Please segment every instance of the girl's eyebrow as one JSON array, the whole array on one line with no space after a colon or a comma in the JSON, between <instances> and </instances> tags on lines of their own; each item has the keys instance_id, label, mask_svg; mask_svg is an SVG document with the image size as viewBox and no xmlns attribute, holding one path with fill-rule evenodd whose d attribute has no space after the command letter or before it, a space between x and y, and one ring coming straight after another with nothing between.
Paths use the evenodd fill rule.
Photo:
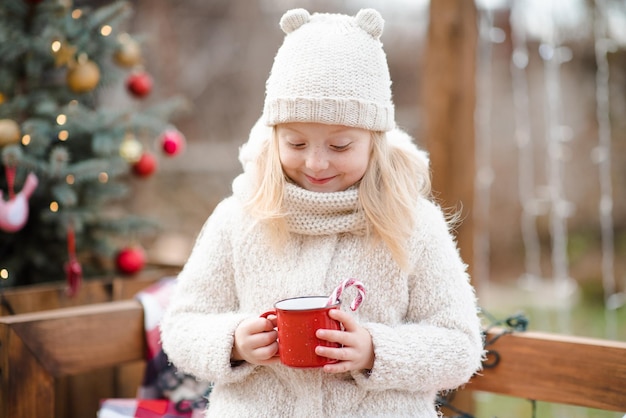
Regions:
<instances>
[{"instance_id":1,"label":"girl's eyebrow","mask_svg":"<svg viewBox=\"0 0 626 418\"><path fill-rule=\"evenodd\" d=\"M303 135L303 133L298 130L297 129L284 126L280 128L281 130L288 131L291 133L295 133L301 135Z\"/></svg>"},{"instance_id":2,"label":"girl's eyebrow","mask_svg":"<svg viewBox=\"0 0 626 418\"><path fill-rule=\"evenodd\" d=\"M338 126L337 128L330 131L329 134L334 134L346 132L355 130L354 128L345 126Z\"/></svg>"},{"instance_id":3,"label":"girl's eyebrow","mask_svg":"<svg viewBox=\"0 0 626 418\"><path fill-rule=\"evenodd\" d=\"M337 126L337 128L330 131L327 133L330 135L354 130L354 128L345 126ZM281 129L288 131L290 131L301 135L305 134L296 128L287 126L282 126Z\"/></svg>"}]
</instances>

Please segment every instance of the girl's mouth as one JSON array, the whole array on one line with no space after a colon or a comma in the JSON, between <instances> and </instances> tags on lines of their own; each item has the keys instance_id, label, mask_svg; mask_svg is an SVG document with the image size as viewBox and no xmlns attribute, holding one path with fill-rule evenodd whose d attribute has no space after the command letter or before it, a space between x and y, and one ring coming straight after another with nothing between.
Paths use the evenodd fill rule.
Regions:
<instances>
[{"instance_id":1,"label":"girl's mouth","mask_svg":"<svg viewBox=\"0 0 626 418\"><path fill-rule=\"evenodd\" d=\"M318 178L313 177L306 175L307 180L312 184L321 185L325 184L331 181L334 177Z\"/></svg>"}]
</instances>

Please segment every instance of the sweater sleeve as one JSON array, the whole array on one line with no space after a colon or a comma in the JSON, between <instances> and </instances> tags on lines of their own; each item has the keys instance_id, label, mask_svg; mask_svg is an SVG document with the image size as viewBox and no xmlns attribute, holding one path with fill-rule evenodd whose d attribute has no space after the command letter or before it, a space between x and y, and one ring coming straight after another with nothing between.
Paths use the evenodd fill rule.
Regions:
<instances>
[{"instance_id":1,"label":"sweater sleeve","mask_svg":"<svg viewBox=\"0 0 626 418\"><path fill-rule=\"evenodd\" d=\"M396 389L435 393L441 390L453 389L467 382L475 372L480 369L483 356L483 341L475 294L453 238L450 234L441 209L429 202L424 202L416 236L412 250L413 269L409 284L409 308L404 322L396 327L375 323L364 324L372 336L375 352L375 364L370 374L352 373L357 383L369 390L379 390Z\"/></svg>"},{"instance_id":2,"label":"sweater sleeve","mask_svg":"<svg viewBox=\"0 0 626 418\"><path fill-rule=\"evenodd\" d=\"M229 198L220 203L206 222L196 240L193 250L178 277L174 293L160 325L162 346L170 361L180 370L193 375L200 380L232 382L242 380L256 367L246 363L236 367L231 366L230 357L234 339L234 332L237 326L248 315L238 312L238 303L233 275L231 243L229 237L229 228L233 214L238 212L234 207L234 198Z\"/></svg>"}]
</instances>

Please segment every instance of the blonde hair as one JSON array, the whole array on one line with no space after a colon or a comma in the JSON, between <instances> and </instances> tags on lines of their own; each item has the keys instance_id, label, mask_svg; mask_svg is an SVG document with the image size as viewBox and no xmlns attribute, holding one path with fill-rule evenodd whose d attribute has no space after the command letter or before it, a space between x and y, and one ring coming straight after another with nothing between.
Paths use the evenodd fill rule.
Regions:
<instances>
[{"instance_id":1,"label":"blonde hair","mask_svg":"<svg viewBox=\"0 0 626 418\"><path fill-rule=\"evenodd\" d=\"M408 263L407 246L415 225L415 205L419 198L429 196L431 183L429 170L427 162L415 152L410 152L390 146L384 132L372 132L372 147L369 165L359 185L359 198L363 212L367 220L367 236L374 240L381 240L389 249L394 259L401 267L406 268ZM254 164L256 191L244 205L251 215L269 227L270 235L273 243L280 246L289 236L284 210L282 204L286 180L279 158L276 128L270 140L264 142Z\"/></svg>"}]
</instances>

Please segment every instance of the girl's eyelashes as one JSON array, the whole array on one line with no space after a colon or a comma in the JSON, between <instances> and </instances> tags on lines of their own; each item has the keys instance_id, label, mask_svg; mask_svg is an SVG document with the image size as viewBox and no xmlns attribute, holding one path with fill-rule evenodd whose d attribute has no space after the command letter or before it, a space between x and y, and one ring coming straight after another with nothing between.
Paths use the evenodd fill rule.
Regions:
<instances>
[{"instance_id":1,"label":"girl's eyelashes","mask_svg":"<svg viewBox=\"0 0 626 418\"><path fill-rule=\"evenodd\" d=\"M329 145L329 148L335 151L344 151L348 149L351 144L346 144L344 145ZM288 146L295 149L301 149L306 147L308 145L305 143L301 143L287 142Z\"/></svg>"},{"instance_id":2,"label":"girl's eyelashes","mask_svg":"<svg viewBox=\"0 0 626 418\"><path fill-rule=\"evenodd\" d=\"M332 145L329 147L336 151L343 151L348 149L350 145L351 144L347 144L343 145Z\"/></svg>"}]
</instances>

